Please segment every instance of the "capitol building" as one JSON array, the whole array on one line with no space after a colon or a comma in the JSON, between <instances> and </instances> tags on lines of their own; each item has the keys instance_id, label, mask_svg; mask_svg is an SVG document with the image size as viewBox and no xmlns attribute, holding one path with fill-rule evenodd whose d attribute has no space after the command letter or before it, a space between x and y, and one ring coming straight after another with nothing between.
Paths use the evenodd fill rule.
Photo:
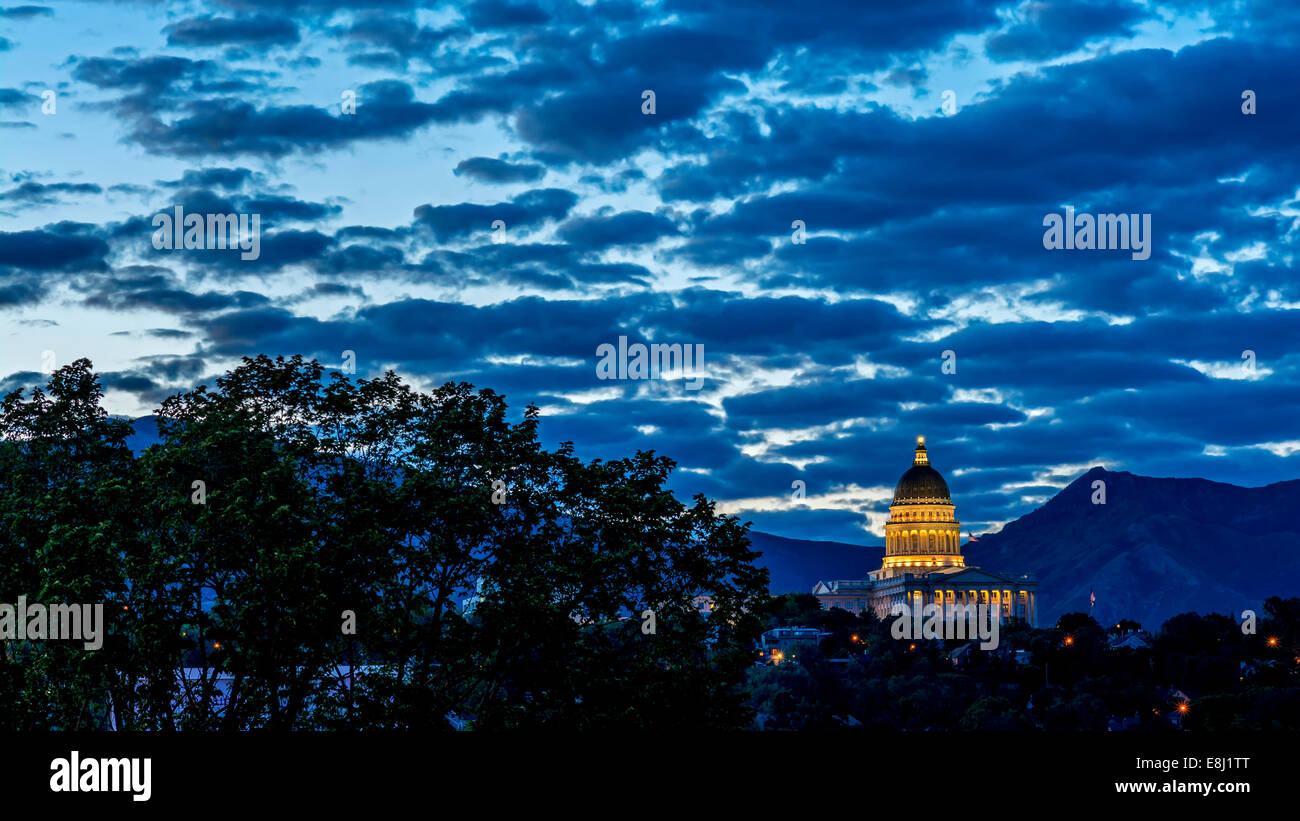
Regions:
<instances>
[{"instance_id":1,"label":"capitol building","mask_svg":"<svg viewBox=\"0 0 1300 821\"><path fill-rule=\"evenodd\" d=\"M942 475L930 465L924 437L918 437L912 466L902 476L896 485L885 530L886 551L881 567L861 580L819 581L812 591L825 608L838 607L857 613L871 607L879 618L888 618L894 605L906 604L919 613L925 604L952 605L985 604L1005 622L1018 618L1036 627L1036 581L1030 575L1005 575L966 565L960 541L960 526L947 484Z\"/></svg>"}]
</instances>

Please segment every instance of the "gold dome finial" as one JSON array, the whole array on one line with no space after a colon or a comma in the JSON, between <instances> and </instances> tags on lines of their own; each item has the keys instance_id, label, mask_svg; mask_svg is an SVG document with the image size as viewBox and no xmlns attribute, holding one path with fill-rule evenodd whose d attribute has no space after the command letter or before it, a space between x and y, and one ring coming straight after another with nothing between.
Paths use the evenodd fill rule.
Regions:
<instances>
[{"instance_id":1,"label":"gold dome finial","mask_svg":"<svg viewBox=\"0 0 1300 821\"><path fill-rule=\"evenodd\" d=\"M919 434L916 439L917 443L915 452L914 465L918 466L923 465L928 465L928 457L925 445L925 437Z\"/></svg>"}]
</instances>

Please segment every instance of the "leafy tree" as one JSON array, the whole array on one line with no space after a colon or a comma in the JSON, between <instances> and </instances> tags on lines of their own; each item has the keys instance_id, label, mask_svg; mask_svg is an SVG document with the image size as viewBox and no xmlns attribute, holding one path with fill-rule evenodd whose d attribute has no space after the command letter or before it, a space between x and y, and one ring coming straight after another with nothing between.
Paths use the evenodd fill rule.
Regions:
<instances>
[{"instance_id":1,"label":"leafy tree","mask_svg":"<svg viewBox=\"0 0 1300 821\"><path fill-rule=\"evenodd\" d=\"M962 717L959 725L962 730L991 731L1016 731L1033 729L1033 725L1027 714L1003 697L983 697L973 703Z\"/></svg>"},{"instance_id":2,"label":"leafy tree","mask_svg":"<svg viewBox=\"0 0 1300 821\"><path fill-rule=\"evenodd\" d=\"M1121 618L1113 627L1107 628L1107 632L1116 636L1121 636L1140 631L1142 626L1138 622L1125 618Z\"/></svg>"},{"instance_id":3,"label":"leafy tree","mask_svg":"<svg viewBox=\"0 0 1300 821\"><path fill-rule=\"evenodd\" d=\"M132 460L125 441L131 430L128 422L111 418L100 406L102 391L84 358L54 372L45 389L34 389L26 400L22 389L9 393L0 404L0 580L0 601L13 605L23 595L30 604L102 604L106 630L115 632L122 599L130 583L124 571L125 552L132 543L130 484ZM95 729L107 719L109 691L123 689L117 670L130 665L126 646L111 635L101 651L85 651L81 642L25 642L21 636L0 648L0 729Z\"/></svg>"},{"instance_id":4,"label":"leafy tree","mask_svg":"<svg viewBox=\"0 0 1300 821\"><path fill-rule=\"evenodd\" d=\"M135 459L125 444L131 425L108 417L89 361L81 360L55 374L48 389L5 397L0 434L0 590L7 598L110 603L112 632L103 652L53 643L7 644L0 665L2 726L148 729L447 728L451 712L472 718L476 727L738 727L752 717L740 684L750 664L766 583L742 525L700 496L684 504L665 487L675 463L651 452L611 461L581 461L568 443L550 451L539 444L536 407L512 423L503 397L462 383L416 392L394 375L352 381L309 360L260 357L246 360L215 383L165 399L158 413L159 442ZM356 616L356 635L342 631L345 610ZM702 595L714 601L710 616L696 607ZM478 601L471 613L462 606L473 590Z\"/></svg>"}]
</instances>

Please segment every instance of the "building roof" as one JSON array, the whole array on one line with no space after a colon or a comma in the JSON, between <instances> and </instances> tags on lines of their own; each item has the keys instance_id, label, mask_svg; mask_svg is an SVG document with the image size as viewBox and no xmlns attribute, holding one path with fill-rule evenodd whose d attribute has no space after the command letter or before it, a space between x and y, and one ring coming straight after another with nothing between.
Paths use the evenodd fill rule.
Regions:
<instances>
[{"instance_id":1,"label":"building roof","mask_svg":"<svg viewBox=\"0 0 1300 821\"><path fill-rule=\"evenodd\" d=\"M1131 648L1136 649L1150 647L1151 643L1147 638L1140 633L1136 632L1132 632L1123 636L1117 637L1110 640L1109 645L1112 648Z\"/></svg>"},{"instance_id":2,"label":"building roof","mask_svg":"<svg viewBox=\"0 0 1300 821\"><path fill-rule=\"evenodd\" d=\"M896 485L892 505L921 504L952 504L950 491L942 475L929 464L923 437L918 437L913 466L904 473Z\"/></svg>"},{"instance_id":3,"label":"building roof","mask_svg":"<svg viewBox=\"0 0 1300 821\"><path fill-rule=\"evenodd\" d=\"M812 594L833 594L862 595L870 591L874 586L874 582L870 578L855 580L823 580L814 585Z\"/></svg>"}]
</instances>

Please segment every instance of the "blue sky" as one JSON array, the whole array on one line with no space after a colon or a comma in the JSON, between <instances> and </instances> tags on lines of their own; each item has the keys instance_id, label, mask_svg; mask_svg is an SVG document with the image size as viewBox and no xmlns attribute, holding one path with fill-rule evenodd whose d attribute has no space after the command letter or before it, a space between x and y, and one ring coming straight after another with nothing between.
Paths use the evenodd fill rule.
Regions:
<instances>
[{"instance_id":1,"label":"blue sky","mask_svg":"<svg viewBox=\"0 0 1300 821\"><path fill-rule=\"evenodd\" d=\"M461 379L543 408L545 438L602 459L652 448L679 461L675 484L780 535L877 543L894 482L910 462L913 437L923 434L970 530L983 533L1033 509L1091 466L1255 485L1296 478L1300 402L1295 263L1300 119L1300 13L1286 3L974 2L660 3L488 1L465 3L210 0L206 2L70 2L2 7L0 23L0 389L39 384L44 351L61 364L86 355L103 375L110 411L144 416L166 395L211 381L245 355L302 353L335 365L351 349L362 377L390 368L420 386ZM151 219L179 204L189 213L259 213L262 253L155 250ZM1071 206L1078 212L1151 214L1151 258L1137 261L1125 250L1046 250L1043 218ZM676 380L599 380L596 349L619 339L704 346L705 378L697 391ZM655 92L655 112L643 113L643 91ZM1244 91L1254 91L1255 114L1243 113Z\"/></svg>"}]
</instances>

